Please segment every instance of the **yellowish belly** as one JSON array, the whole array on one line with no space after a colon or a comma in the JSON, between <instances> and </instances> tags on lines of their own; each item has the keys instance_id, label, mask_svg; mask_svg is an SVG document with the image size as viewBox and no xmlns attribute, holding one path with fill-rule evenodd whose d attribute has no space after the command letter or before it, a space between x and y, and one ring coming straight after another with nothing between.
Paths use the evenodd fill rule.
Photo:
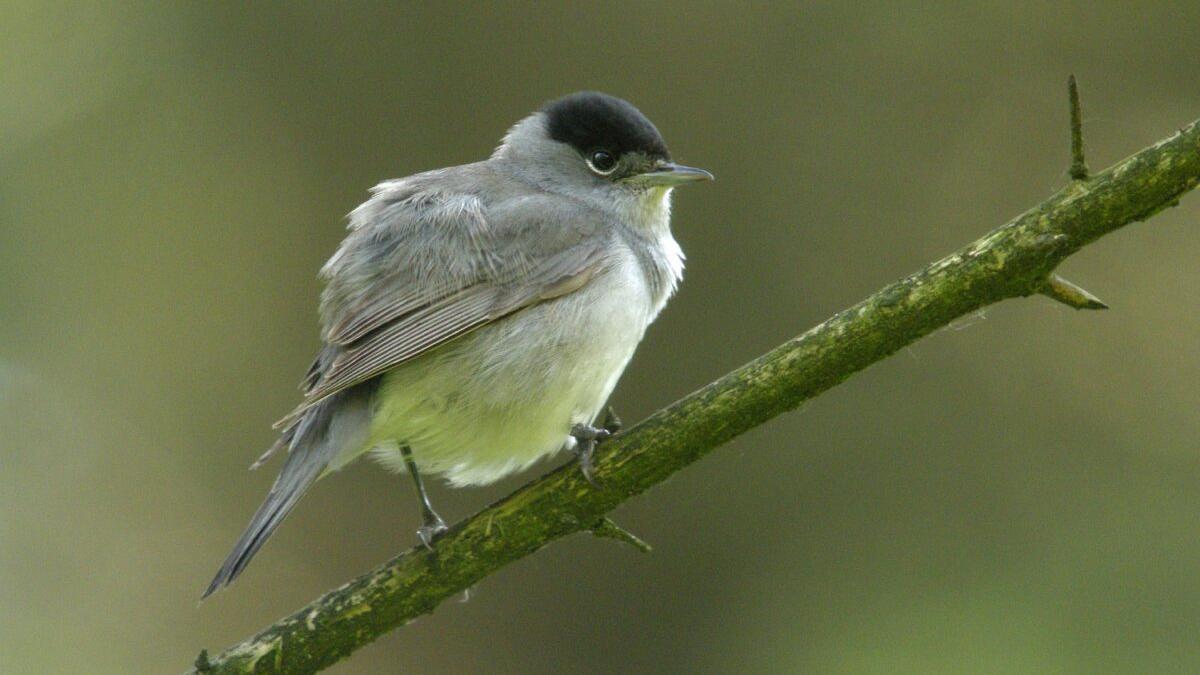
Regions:
<instances>
[{"instance_id":1,"label":"yellowish belly","mask_svg":"<svg viewBox=\"0 0 1200 675\"><path fill-rule=\"evenodd\" d=\"M408 445L421 472L442 474L454 485L486 484L524 468L563 447L573 424L594 421L643 335L649 311L641 289L600 287L527 309L448 344L385 375L377 395L369 443L353 455L375 447L378 460L395 469L404 470L396 445Z\"/></svg>"}]
</instances>

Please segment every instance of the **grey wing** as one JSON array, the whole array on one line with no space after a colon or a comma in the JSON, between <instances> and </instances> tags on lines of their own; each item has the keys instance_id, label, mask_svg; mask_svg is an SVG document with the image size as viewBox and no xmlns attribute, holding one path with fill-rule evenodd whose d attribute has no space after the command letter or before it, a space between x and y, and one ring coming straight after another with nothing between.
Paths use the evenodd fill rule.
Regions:
<instances>
[{"instance_id":1,"label":"grey wing","mask_svg":"<svg viewBox=\"0 0 1200 675\"><path fill-rule=\"evenodd\" d=\"M289 425L308 409L332 395L377 376L444 343L529 306L581 288L604 263L604 238L557 217L554 205L526 199L516 208L500 208L499 223L486 222L483 207L469 207L444 196L433 200L424 192L418 201L422 210L399 224L378 211L368 214L373 221L352 223L354 231L326 269L329 284L322 304L327 326L324 336L326 345L302 385L306 400L278 425ZM450 201L455 219L431 218L427 213ZM393 250L390 258L364 252L371 247ZM370 229L385 227L402 242L388 241L387 235Z\"/></svg>"},{"instance_id":2,"label":"grey wing","mask_svg":"<svg viewBox=\"0 0 1200 675\"><path fill-rule=\"evenodd\" d=\"M364 327L357 334L362 336L345 344L306 393L303 409L337 392L371 378L467 332L531 305L569 293L583 286L599 266L602 256L598 246L563 252L522 280L500 285L487 282L478 283L439 300L399 315L373 329Z\"/></svg>"}]
</instances>

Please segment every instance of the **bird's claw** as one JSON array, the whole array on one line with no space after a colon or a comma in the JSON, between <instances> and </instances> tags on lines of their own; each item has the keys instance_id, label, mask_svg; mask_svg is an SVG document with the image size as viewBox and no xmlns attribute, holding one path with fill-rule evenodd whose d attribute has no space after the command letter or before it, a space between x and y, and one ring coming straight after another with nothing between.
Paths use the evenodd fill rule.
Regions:
<instances>
[{"instance_id":1,"label":"bird's claw","mask_svg":"<svg viewBox=\"0 0 1200 675\"><path fill-rule=\"evenodd\" d=\"M433 550L432 545L433 541L448 530L446 523L435 513L432 518L427 518L424 524L416 530L417 536L425 548L431 551Z\"/></svg>"},{"instance_id":2,"label":"bird's claw","mask_svg":"<svg viewBox=\"0 0 1200 675\"><path fill-rule=\"evenodd\" d=\"M577 441L572 451L578 459L581 472L587 481L594 487L599 487L594 475L592 460L595 448L598 443L612 436L613 432L605 428L599 428L584 424L576 424L569 434Z\"/></svg>"}]
</instances>

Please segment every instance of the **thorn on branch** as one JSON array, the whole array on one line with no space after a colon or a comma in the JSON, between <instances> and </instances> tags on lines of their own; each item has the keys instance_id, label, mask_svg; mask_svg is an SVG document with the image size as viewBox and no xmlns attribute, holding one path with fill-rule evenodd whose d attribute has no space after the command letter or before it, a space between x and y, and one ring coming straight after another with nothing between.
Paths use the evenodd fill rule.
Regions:
<instances>
[{"instance_id":1,"label":"thorn on branch","mask_svg":"<svg viewBox=\"0 0 1200 675\"><path fill-rule=\"evenodd\" d=\"M624 542L632 546L643 553L648 553L652 551L652 547L646 542L618 525L610 519L606 517L601 520L591 529L591 533L595 536L601 538L609 538Z\"/></svg>"},{"instance_id":2,"label":"thorn on branch","mask_svg":"<svg viewBox=\"0 0 1200 675\"><path fill-rule=\"evenodd\" d=\"M208 656L207 649L202 649L194 662L194 668L197 673L207 673L212 671L213 667Z\"/></svg>"},{"instance_id":3,"label":"thorn on branch","mask_svg":"<svg viewBox=\"0 0 1200 675\"><path fill-rule=\"evenodd\" d=\"M1077 83L1073 73L1068 80L1070 111L1072 163L1070 169L1070 175L1073 180L1084 180L1088 178L1089 172L1084 156L1082 133L1082 115Z\"/></svg>"},{"instance_id":4,"label":"thorn on branch","mask_svg":"<svg viewBox=\"0 0 1200 675\"><path fill-rule=\"evenodd\" d=\"M1047 278L1045 284L1041 290L1041 294L1076 309L1084 309L1095 310L1108 309L1108 305L1102 301L1090 292L1056 274L1050 274Z\"/></svg>"},{"instance_id":5,"label":"thorn on branch","mask_svg":"<svg viewBox=\"0 0 1200 675\"><path fill-rule=\"evenodd\" d=\"M601 427L606 430L615 435L623 428L623 421L616 413L613 407L609 405L606 410Z\"/></svg>"}]
</instances>

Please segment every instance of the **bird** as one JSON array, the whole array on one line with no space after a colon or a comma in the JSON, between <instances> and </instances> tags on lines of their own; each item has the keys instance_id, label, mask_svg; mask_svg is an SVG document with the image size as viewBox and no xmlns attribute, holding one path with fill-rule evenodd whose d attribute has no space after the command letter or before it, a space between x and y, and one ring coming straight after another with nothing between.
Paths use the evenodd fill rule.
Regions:
<instances>
[{"instance_id":1,"label":"bird","mask_svg":"<svg viewBox=\"0 0 1200 675\"><path fill-rule=\"evenodd\" d=\"M396 472L412 476L423 521L416 535L426 547L448 527L431 505L422 477L436 474L455 487L487 485L562 450L575 454L584 477L593 482L592 452L611 432L594 424L649 325L655 320L681 281L685 257L670 228L671 194L676 186L714 178L708 171L675 163L657 127L628 100L587 90L550 101L512 126L488 159L382 182L348 215L347 235L319 273L325 285L320 298L321 348L301 384L302 402L276 425L281 435L253 466L283 452L283 465L269 492L201 598L233 582L313 483L366 454Z\"/></svg>"}]
</instances>

